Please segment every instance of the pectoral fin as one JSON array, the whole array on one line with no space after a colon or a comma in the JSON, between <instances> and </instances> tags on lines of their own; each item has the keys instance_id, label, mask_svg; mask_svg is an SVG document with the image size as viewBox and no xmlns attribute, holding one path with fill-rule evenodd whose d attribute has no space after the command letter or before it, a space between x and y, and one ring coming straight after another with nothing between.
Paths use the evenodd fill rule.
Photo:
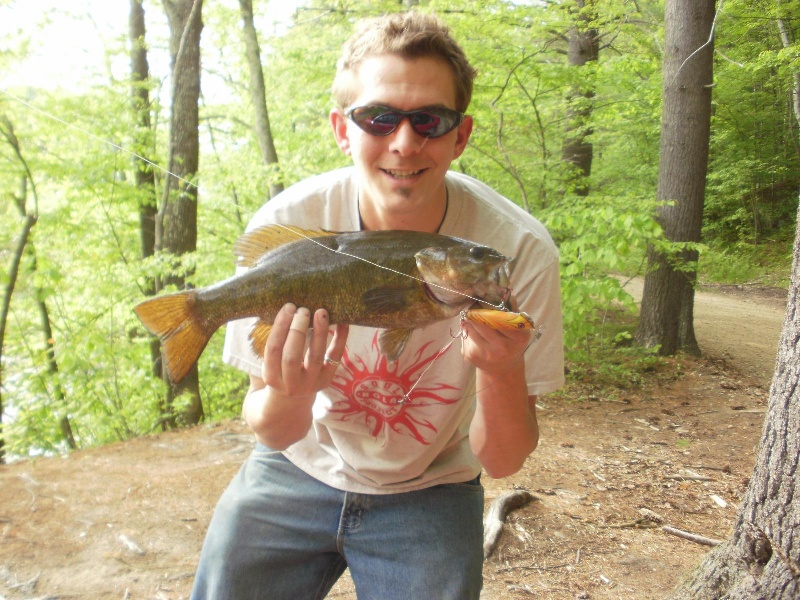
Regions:
<instances>
[{"instance_id":1,"label":"pectoral fin","mask_svg":"<svg viewBox=\"0 0 800 600\"><path fill-rule=\"evenodd\" d=\"M393 362L397 360L402 353L414 330L412 329L390 329L382 332L379 336L378 342L380 350L389 360Z\"/></svg>"},{"instance_id":2,"label":"pectoral fin","mask_svg":"<svg viewBox=\"0 0 800 600\"><path fill-rule=\"evenodd\" d=\"M408 295L414 290L410 288L385 287L378 287L366 291L362 296L362 303L369 313L379 313L386 314L403 310L408 306Z\"/></svg>"}]
</instances>

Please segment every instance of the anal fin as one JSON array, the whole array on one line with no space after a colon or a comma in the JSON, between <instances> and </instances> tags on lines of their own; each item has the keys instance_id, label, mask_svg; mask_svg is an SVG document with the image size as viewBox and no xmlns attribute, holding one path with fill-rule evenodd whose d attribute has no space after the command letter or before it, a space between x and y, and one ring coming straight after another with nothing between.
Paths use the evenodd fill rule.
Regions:
<instances>
[{"instance_id":1,"label":"anal fin","mask_svg":"<svg viewBox=\"0 0 800 600\"><path fill-rule=\"evenodd\" d=\"M253 326L250 332L249 337L252 350L259 358L263 358L267 340L272 328L271 324L263 320L259 319Z\"/></svg>"}]
</instances>

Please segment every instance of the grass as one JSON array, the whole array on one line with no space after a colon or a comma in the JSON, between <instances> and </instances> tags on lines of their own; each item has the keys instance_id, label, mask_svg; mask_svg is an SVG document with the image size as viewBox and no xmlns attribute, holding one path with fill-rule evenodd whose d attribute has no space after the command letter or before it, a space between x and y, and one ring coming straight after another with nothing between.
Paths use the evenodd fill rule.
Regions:
<instances>
[{"instance_id":1,"label":"grass","mask_svg":"<svg viewBox=\"0 0 800 600\"><path fill-rule=\"evenodd\" d=\"M794 231L783 231L757 245L741 242L735 245L726 245L715 243L708 244L701 255L699 279L703 283L738 284L756 284L768 287L788 288L793 255Z\"/></svg>"}]
</instances>

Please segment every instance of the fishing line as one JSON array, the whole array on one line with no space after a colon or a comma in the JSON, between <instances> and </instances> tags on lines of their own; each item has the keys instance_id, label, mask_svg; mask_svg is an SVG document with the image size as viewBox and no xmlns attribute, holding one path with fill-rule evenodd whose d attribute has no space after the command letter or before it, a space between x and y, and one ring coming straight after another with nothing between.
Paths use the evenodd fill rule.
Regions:
<instances>
[{"instance_id":1,"label":"fishing line","mask_svg":"<svg viewBox=\"0 0 800 600\"><path fill-rule=\"evenodd\" d=\"M39 108L1 88L0 93L1 93L23 105L33 111L68 128L78 132L103 144L107 145L132 157L144 162L167 175L169 175L199 190L199 187L194 183L173 173L154 162L120 145L92 133L87 130L83 129Z\"/></svg>"},{"instance_id":2,"label":"fishing line","mask_svg":"<svg viewBox=\"0 0 800 600\"><path fill-rule=\"evenodd\" d=\"M688 61L710 44L713 42L717 19L722 9L725 0L720 0L720 2L713 18L708 39L707 41L691 53L681 64L675 74L672 84L675 84L681 71Z\"/></svg>"},{"instance_id":3,"label":"fishing line","mask_svg":"<svg viewBox=\"0 0 800 600\"><path fill-rule=\"evenodd\" d=\"M492 306L497 310L508 311L501 299L501 304L495 305L483 300L444 286L429 282L410 274L402 272L369 260L365 258L345 252L337 248L331 248L323 244L312 237L305 234L291 226L276 223L275 225L283 228L336 254L359 260L366 263L379 268L417 281L427 286L436 287L451 293L453 293L474 301Z\"/></svg>"},{"instance_id":4,"label":"fishing line","mask_svg":"<svg viewBox=\"0 0 800 600\"><path fill-rule=\"evenodd\" d=\"M105 139L39 108L1 88L0 92L35 112L68 128L144 162L167 175L195 188L200 192L201 188L196 184L176 174L154 162L120 145ZM447 287L429 282L409 274L379 264L364 258L326 246L312 238L293 228L282 224L275 224L332 252L356 259L371 265L415 280L426 285L459 295L471 300L487 304L498 310L508 310L502 303L495 305ZM421 147L428 141L426 137Z\"/></svg>"},{"instance_id":5,"label":"fishing line","mask_svg":"<svg viewBox=\"0 0 800 600\"><path fill-rule=\"evenodd\" d=\"M144 162L159 171L201 191L203 190L195 183L176 174L156 163L120 145L92 133L36 106L0 87L1 93L38 114L62 125L87 137ZM409 274L379 264L359 256L326 246L313 238L287 225L277 223L275 224L330 251L339 254L364 262L373 266L417 281L425 285L438 288L448 292L456 294L471 300L489 305L498 310L506 311L510 310L503 304L505 298L497 306L459 291L437 284L429 282ZM420 375L412 386L397 403L412 406L422 406L412 403L409 395L415 388L431 366L440 357L452 346L454 340L450 340L437 354L434 360ZM539 337L537 336L525 349L517 360L521 359L530 346ZM478 390L471 395L476 395L484 390ZM425 137L422 146L428 141Z\"/></svg>"}]
</instances>

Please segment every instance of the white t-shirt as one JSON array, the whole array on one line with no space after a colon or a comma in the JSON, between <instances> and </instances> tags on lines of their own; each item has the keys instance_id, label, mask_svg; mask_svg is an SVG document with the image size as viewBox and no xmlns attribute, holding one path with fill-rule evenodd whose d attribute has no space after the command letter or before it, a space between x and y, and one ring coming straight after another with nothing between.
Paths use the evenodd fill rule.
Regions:
<instances>
[{"instance_id":1,"label":"white t-shirt","mask_svg":"<svg viewBox=\"0 0 800 600\"><path fill-rule=\"evenodd\" d=\"M378 350L377 337L381 330L351 325L343 358L331 386L318 393L313 409L313 423L306 437L284 451L287 458L308 474L337 489L362 493L391 493L415 490L439 484L469 481L480 473L481 466L469 447L468 431L475 408L475 369L465 362L460 352L458 316L414 331L398 362L388 362ZM529 395L540 395L557 389L564 383L561 305L557 249L545 228L532 216L479 181L451 171L447 174L448 206L439 233L483 244L516 259L511 277L511 286L520 308L544 329L541 337L524 354ZM358 187L352 166L317 176L294 185L264 205L252 218L248 230L271 223L342 232L359 230ZM223 361L260 378L261 361L250 348L248 337L253 319L245 319L227 324Z\"/></svg>"}]
</instances>

